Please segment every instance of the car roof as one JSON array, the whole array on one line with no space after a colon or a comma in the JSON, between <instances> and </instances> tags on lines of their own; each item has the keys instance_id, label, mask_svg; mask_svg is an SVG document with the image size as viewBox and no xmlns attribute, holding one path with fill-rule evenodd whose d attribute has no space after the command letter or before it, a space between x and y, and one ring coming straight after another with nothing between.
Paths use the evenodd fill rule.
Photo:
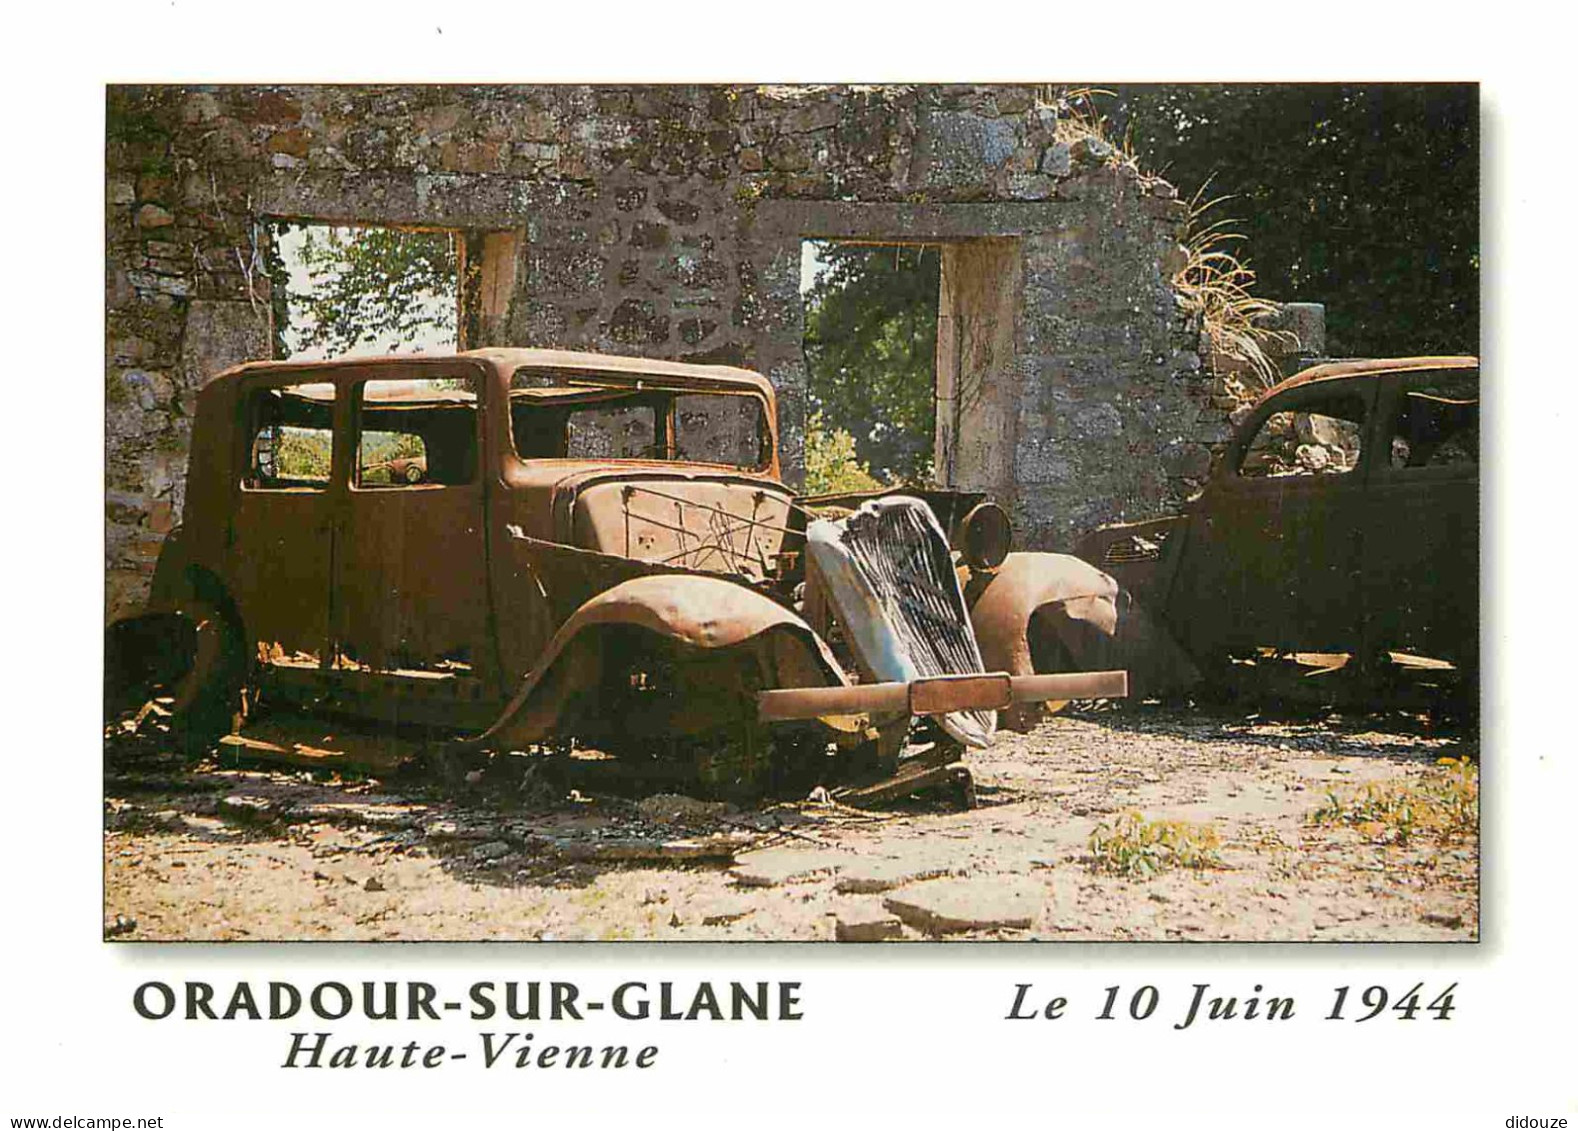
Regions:
<instances>
[{"instance_id":1,"label":"car roof","mask_svg":"<svg viewBox=\"0 0 1578 1131\"><path fill-rule=\"evenodd\" d=\"M1474 356L1420 356L1388 359L1353 359L1320 364L1301 371L1265 391L1254 401L1257 407L1271 398L1293 388L1317 382L1342 379L1367 379L1393 373L1449 369L1478 369L1479 359Z\"/></svg>"},{"instance_id":2,"label":"car roof","mask_svg":"<svg viewBox=\"0 0 1578 1131\"><path fill-rule=\"evenodd\" d=\"M774 389L764 376L749 370L732 366L698 364L575 351L526 348L489 348L446 354L389 354L341 358L319 361L256 361L234 367L212 377L212 382L233 380L260 372L302 370L325 371L348 367L409 369L410 365L460 359L481 361L507 373L527 369L654 379L682 388L753 391L771 398ZM435 399L430 391L402 393L398 390L377 390L376 400Z\"/></svg>"}]
</instances>

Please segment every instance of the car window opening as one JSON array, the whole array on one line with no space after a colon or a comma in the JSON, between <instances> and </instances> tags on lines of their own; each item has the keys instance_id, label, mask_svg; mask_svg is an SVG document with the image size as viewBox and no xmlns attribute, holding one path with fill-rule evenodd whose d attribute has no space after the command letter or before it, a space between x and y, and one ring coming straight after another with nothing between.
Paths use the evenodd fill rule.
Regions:
<instances>
[{"instance_id":1,"label":"car window opening","mask_svg":"<svg viewBox=\"0 0 1578 1131\"><path fill-rule=\"evenodd\" d=\"M1365 413L1364 402L1352 396L1318 401L1297 410L1273 413L1263 421L1246 451L1239 470L1240 477L1263 478L1348 474L1358 466Z\"/></svg>"},{"instance_id":2,"label":"car window opening","mask_svg":"<svg viewBox=\"0 0 1578 1131\"><path fill-rule=\"evenodd\" d=\"M253 390L246 401L249 443L247 466L242 485L249 489L280 490L298 489L323 490L328 486L332 465L333 443L333 386L296 385Z\"/></svg>"},{"instance_id":3,"label":"car window opening","mask_svg":"<svg viewBox=\"0 0 1578 1131\"><path fill-rule=\"evenodd\" d=\"M360 402L355 486L367 490L406 489L427 486L464 485L475 481L477 466L477 398L472 382L464 379L433 378L413 380L368 381L363 384Z\"/></svg>"},{"instance_id":4,"label":"car window opening","mask_svg":"<svg viewBox=\"0 0 1578 1131\"><path fill-rule=\"evenodd\" d=\"M1476 378L1446 378L1406 390L1400 398L1392 423L1390 446L1390 465L1394 470L1477 465L1479 440L1479 408Z\"/></svg>"}]
</instances>

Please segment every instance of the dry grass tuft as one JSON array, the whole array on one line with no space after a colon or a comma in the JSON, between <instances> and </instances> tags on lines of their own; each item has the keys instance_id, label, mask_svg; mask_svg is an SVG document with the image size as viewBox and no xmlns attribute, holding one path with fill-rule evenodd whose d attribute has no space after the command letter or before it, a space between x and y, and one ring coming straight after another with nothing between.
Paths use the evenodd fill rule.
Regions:
<instances>
[{"instance_id":1,"label":"dry grass tuft","mask_svg":"<svg viewBox=\"0 0 1578 1131\"><path fill-rule=\"evenodd\" d=\"M1098 88L1076 88L1067 90L1049 91L1041 101L1055 110L1057 115L1054 136L1058 142L1072 147L1082 141L1089 143L1094 154L1111 167L1127 167L1136 171L1147 182L1157 180L1142 170L1132 150L1131 141L1127 135L1120 139L1113 138L1111 124L1095 105L1097 97L1114 97L1114 92Z\"/></svg>"},{"instance_id":2,"label":"dry grass tuft","mask_svg":"<svg viewBox=\"0 0 1578 1131\"><path fill-rule=\"evenodd\" d=\"M1288 331L1270 329L1265 323L1280 312L1279 305L1252 293L1256 277L1247 259L1241 259L1226 247L1245 238L1231 229L1233 219L1203 220L1208 211L1229 198L1203 199L1208 186L1202 186L1191 200L1185 263L1172 280L1186 315L1194 317L1218 354L1241 362L1264 389L1280 381L1281 373L1266 351L1272 347L1297 348L1297 336ZM1115 140L1111 122L1098 110L1097 99L1114 96L1114 92L1099 88L1047 89L1040 100L1057 112L1056 140L1071 146L1084 141L1111 166L1132 168L1147 186L1161 179L1141 168L1128 135ZM1252 399L1260 390L1240 386L1231 390L1242 400Z\"/></svg>"},{"instance_id":3,"label":"dry grass tuft","mask_svg":"<svg viewBox=\"0 0 1578 1131\"><path fill-rule=\"evenodd\" d=\"M1187 260L1172 280L1187 313L1198 317L1203 331L1222 355L1244 362L1266 389L1280 381L1281 373L1265 351L1274 344L1285 350L1299 346L1297 336L1288 331L1269 329L1264 323L1281 312L1279 305L1252 293L1256 277L1247 260L1241 260L1226 247L1245 238L1229 227L1237 221L1227 217L1207 223L1202 219L1208 211L1229 197L1201 201L1208 186L1202 186L1190 203L1189 235L1186 241Z\"/></svg>"}]
</instances>

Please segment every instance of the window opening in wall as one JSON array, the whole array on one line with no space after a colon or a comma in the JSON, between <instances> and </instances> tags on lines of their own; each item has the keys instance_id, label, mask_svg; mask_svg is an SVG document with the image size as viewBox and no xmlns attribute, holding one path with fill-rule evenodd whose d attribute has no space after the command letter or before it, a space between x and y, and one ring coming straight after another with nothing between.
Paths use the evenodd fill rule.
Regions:
<instances>
[{"instance_id":1,"label":"window opening in wall","mask_svg":"<svg viewBox=\"0 0 1578 1131\"><path fill-rule=\"evenodd\" d=\"M270 223L269 264L273 295L274 353L277 358L313 360L354 354L446 352L457 348L462 234L452 230L328 224L281 220Z\"/></svg>"},{"instance_id":2,"label":"window opening in wall","mask_svg":"<svg viewBox=\"0 0 1578 1131\"><path fill-rule=\"evenodd\" d=\"M858 490L888 483L934 481L938 319L941 253L937 246L807 240L802 243L801 288L806 310L805 355L808 373L808 413L806 447L806 490L812 493Z\"/></svg>"}]
</instances>

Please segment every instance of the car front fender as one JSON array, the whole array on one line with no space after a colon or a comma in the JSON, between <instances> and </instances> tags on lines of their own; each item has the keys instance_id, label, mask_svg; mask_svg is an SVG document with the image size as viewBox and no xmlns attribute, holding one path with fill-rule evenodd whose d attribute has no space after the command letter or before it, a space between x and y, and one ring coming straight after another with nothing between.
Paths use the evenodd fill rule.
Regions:
<instances>
[{"instance_id":1,"label":"car front fender","mask_svg":"<svg viewBox=\"0 0 1578 1131\"><path fill-rule=\"evenodd\" d=\"M1112 577L1077 556L1029 552L1010 554L970 610L986 669L1017 675L1059 670L1078 671L1127 670L1131 697L1197 681L1198 671L1168 634L1158 628ZM1002 724L1012 729L1030 729L1043 711L1036 704L1020 704L1003 712Z\"/></svg>"},{"instance_id":2,"label":"car front fender","mask_svg":"<svg viewBox=\"0 0 1578 1131\"><path fill-rule=\"evenodd\" d=\"M572 707L596 709L590 701L601 684L606 655L603 644L609 628L632 628L673 646L681 656L699 657L739 654L739 661L762 673L767 687L847 686L848 679L825 644L798 615L747 586L705 575L665 574L629 579L588 600L559 628L497 722L465 746L514 749L564 734L564 727L574 723Z\"/></svg>"}]
</instances>

